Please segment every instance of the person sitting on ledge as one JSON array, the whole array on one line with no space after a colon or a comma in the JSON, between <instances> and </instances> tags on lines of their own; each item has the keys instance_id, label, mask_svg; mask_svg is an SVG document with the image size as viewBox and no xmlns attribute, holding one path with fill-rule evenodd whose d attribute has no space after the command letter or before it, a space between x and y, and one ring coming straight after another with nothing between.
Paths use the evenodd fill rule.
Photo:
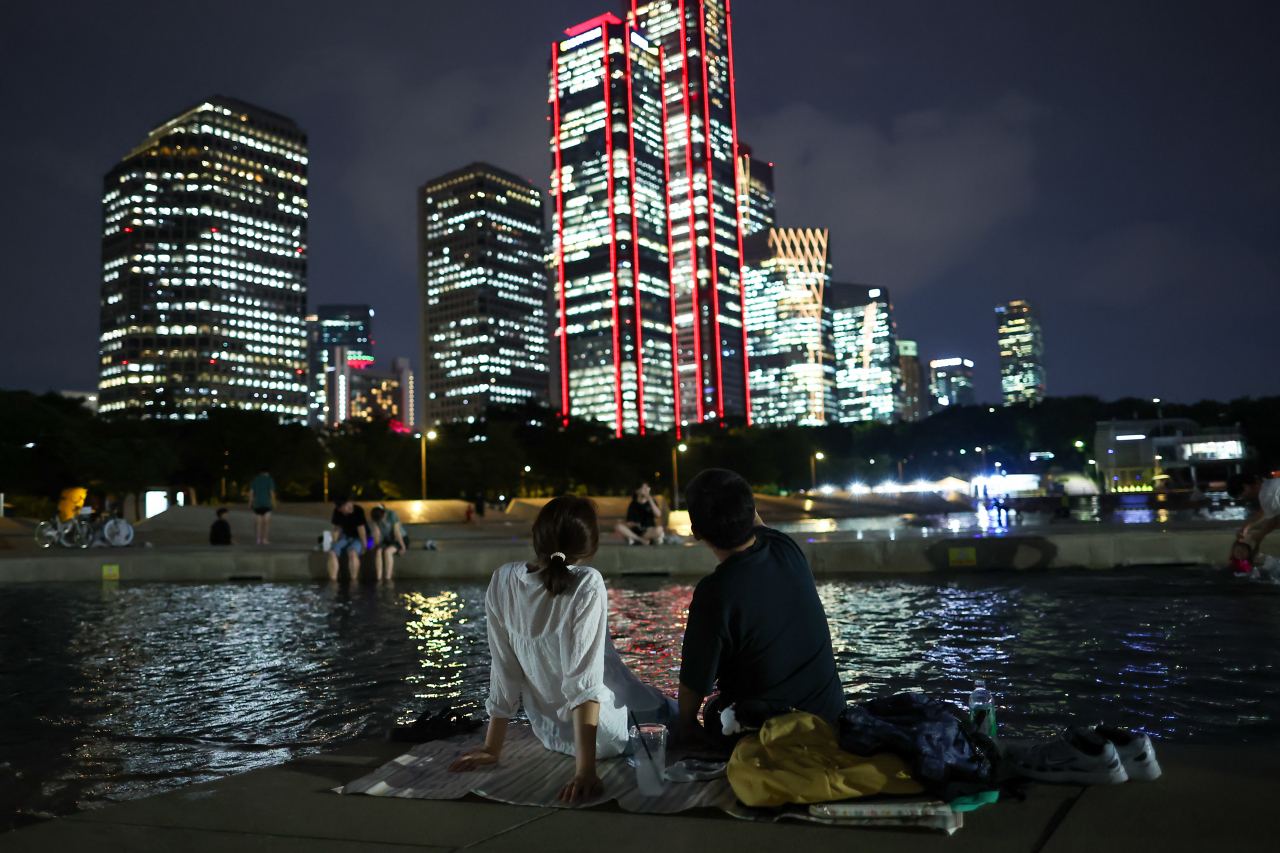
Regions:
<instances>
[{"instance_id":1,"label":"person sitting on ledge","mask_svg":"<svg viewBox=\"0 0 1280 853\"><path fill-rule=\"evenodd\" d=\"M227 517L228 510L224 507L216 510L216 519L211 526L209 536L209 543L215 546L230 545L234 544L232 533Z\"/></svg>"},{"instance_id":2,"label":"person sitting on ledge","mask_svg":"<svg viewBox=\"0 0 1280 853\"><path fill-rule=\"evenodd\" d=\"M1263 539L1280 525L1280 478L1265 479L1255 474L1232 475L1228 483L1228 494L1238 500L1259 501L1259 508L1237 532L1236 541L1245 543L1249 546L1251 555L1255 556Z\"/></svg>"},{"instance_id":3,"label":"person sitting on ledge","mask_svg":"<svg viewBox=\"0 0 1280 853\"><path fill-rule=\"evenodd\" d=\"M340 496L335 501L335 509L331 517L333 541L328 556L328 570L331 581L338 581L340 559L345 553L351 582L358 583L359 577L360 557L367 539L367 530L366 517L363 509L346 496Z\"/></svg>"},{"instance_id":4,"label":"person sitting on ledge","mask_svg":"<svg viewBox=\"0 0 1280 853\"><path fill-rule=\"evenodd\" d=\"M648 483L641 483L628 506L625 520L615 526L615 531L624 538L624 542L629 545L647 545L662 544L665 532L658 521L661 515L660 509L652 495Z\"/></svg>"},{"instance_id":5,"label":"person sitting on ledge","mask_svg":"<svg viewBox=\"0 0 1280 853\"><path fill-rule=\"evenodd\" d=\"M545 504L534 523L532 535L536 561L508 563L494 573L485 597L491 665L489 695L485 705L490 717L484 746L458 757L448 768L457 773L499 763L509 719L523 706L534 734L548 750L574 755L577 773L558 793L561 801L580 802L597 798L604 789L595 769L597 759L622 755L628 744L629 717L637 721L665 723L675 716L675 703L655 688L640 682L615 651L608 631L608 594L600 572L584 564L596 554L599 536L596 509L592 500L575 496L560 496Z\"/></svg>"},{"instance_id":6,"label":"person sitting on ledge","mask_svg":"<svg viewBox=\"0 0 1280 853\"><path fill-rule=\"evenodd\" d=\"M721 713L732 704L739 724L758 727L765 718L794 709L834 722L847 706L835 662L826 615L804 553L788 535L764 526L756 511L751 487L739 474L723 469L706 469L687 485L685 496L694 538L707 544L720 562L714 572L698 581L689 607L680 667L678 739L683 742L702 740L717 750L730 751L737 740L722 733ZM703 725L700 730L697 717L702 706ZM702 704L716 686L719 692Z\"/></svg>"}]
</instances>

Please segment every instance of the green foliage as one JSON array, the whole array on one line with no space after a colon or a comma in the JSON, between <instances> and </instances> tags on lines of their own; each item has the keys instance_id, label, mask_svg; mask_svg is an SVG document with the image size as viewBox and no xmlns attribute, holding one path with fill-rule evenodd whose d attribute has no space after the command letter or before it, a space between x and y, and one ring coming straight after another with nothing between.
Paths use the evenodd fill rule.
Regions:
<instances>
[{"instance_id":1,"label":"green foliage","mask_svg":"<svg viewBox=\"0 0 1280 853\"><path fill-rule=\"evenodd\" d=\"M94 418L77 402L59 396L0 391L0 492L35 499L53 498L67 486L80 485L102 494L119 494L157 487L194 488L201 501L220 500L238 500L258 471L270 471L284 500L321 500L324 471L328 470L330 495L345 493L367 499L420 497L420 439L391 431L387 422L352 423L330 433L279 423L267 413L220 408L204 420L172 421ZM1011 471L1036 471L1052 466L1081 471L1090 457L1096 422L1117 418L1189 417L1204 426L1239 427L1257 453L1259 468L1280 468L1280 397L1178 405L1130 399L1104 402L1092 397L1050 398L1037 406L953 408L915 424L864 424L815 428L700 425L687 429L681 439L689 447L678 459L681 484L705 467L727 467L738 471L761 490L773 494L810 487L810 457L821 451L825 458L815 463L819 484L876 483L902 474L906 480L972 475L983 462L998 462ZM541 496L565 493L625 496L642 480L671 498L673 435L662 433L615 437L607 426L580 420L561 428L548 411L530 406L496 410L482 423L444 425L426 447L431 498ZM1052 463L1029 463L1032 450L1055 453Z\"/></svg>"}]
</instances>

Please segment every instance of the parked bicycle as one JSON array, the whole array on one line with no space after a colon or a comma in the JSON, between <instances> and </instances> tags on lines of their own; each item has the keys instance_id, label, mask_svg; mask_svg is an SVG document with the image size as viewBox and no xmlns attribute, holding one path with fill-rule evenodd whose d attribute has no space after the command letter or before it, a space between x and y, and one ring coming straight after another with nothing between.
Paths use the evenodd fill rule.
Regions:
<instances>
[{"instance_id":1,"label":"parked bicycle","mask_svg":"<svg viewBox=\"0 0 1280 853\"><path fill-rule=\"evenodd\" d=\"M130 544L134 536L134 530L128 522L116 515L104 515L95 519L93 509L84 505L88 491L77 486L63 490L58 507L58 514L49 520L40 522L34 530L35 540L40 547L49 548L56 543L69 548L87 548L93 546L108 546L123 547Z\"/></svg>"}]
</instances>

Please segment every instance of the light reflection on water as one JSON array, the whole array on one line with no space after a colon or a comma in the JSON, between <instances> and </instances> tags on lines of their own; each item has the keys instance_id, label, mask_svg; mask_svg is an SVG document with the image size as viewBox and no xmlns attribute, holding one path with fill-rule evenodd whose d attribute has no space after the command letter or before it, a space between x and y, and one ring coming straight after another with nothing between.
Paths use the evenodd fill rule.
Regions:
<instances>
[{"instance_id":1,"label":"light reflection on water","mask_svg":"<svg viewBox=\"0 0 1280 853\"><path fill-rule=\"evenodd\" d=\"M282 761L414 718L422 709L482 703L489 675L481 585L415 582L384 589L287 584L10 586L0 598L0 724L0 816L59 814L106 801L135 797ZM1009 734L1041 734L1069 721L1107 720L1182 741L1234 741L1280 738L1280 586L1233 581L1204 569L1040 576L970 574L943 583L912 580L823 582L820 586L843 684L853 700L910 689L962 702L975 677L985 677L1001 703L1000 720ZM692 586L653 578L611 584L612 628L619 651L641 676L672 692L678 681L679 649Z\"/></svg>"}]
</instances>

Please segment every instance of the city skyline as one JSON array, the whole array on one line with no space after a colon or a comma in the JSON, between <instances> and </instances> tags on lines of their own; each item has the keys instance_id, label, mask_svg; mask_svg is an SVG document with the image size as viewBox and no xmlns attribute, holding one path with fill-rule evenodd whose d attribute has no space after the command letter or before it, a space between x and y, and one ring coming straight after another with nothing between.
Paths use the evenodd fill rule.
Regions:
<instances>
[{"instance_id":1,"label":"city skyline","mask_svg":"<svg viewBox=\"0 0 1280 853\"><path fill-rule=\"evenodd\" d=\"M1273 220L1257 214L1274 206L1274 186L1255 180L1269 126L1256 108L1269 92L1252 82L1231 97L1232 115L1186 86L1189 74L1218 80L1249 67L1273 20L1235 9L1219 11L1209 32L1191 9L1174 4L1153 32L1123 10L1105 12L1116 38L1128 38L1133 55L1087 63L1077 86L1050 84L1054 64L1019 51L974 71L961 64L960 34L989 24L980 44L1004 43L1016 31L1029 44L1090 41L1090 24L1105 14L1087 3L1070 13L1000 8L999 20L930 6L925 19L854 3L842 9L801 3L795 15L859 23L852 55L880 61L856 69L839 62L824 75L805 77L813 63L776 36L796 33L794 21L741 2L733 7L739 131L776 169L781 222L830 226L841 247L835 277L882 283L894 291L900 334L920 342L922 358L963 353L978 361L979 398L997 400L989 306L1013 298L1032 298L1044 314L1053 393L1139 394L1171 399L1267 393L1269 375L1261 372L1262 312L1235 312L1230 305L1266 303L1275 265ZM81 342L93 316L78 305L90 279L94 250L65 239L98 213L81 175L100 175L143 128L211 91L221 91L293 117L316 138L323 126L327 223L312 222L312 245L329 247L311 260L312 302L346 300L341 281L359 270L373 292L361 297L385 310L413 287L399 260L399 195L428 176L482 157L542 184L537 130L545 141L545 116L527 112L422 114L456 128L409 154L384 157L391 170L373 168L355 144L367 132L391 130L381 104L354 123L348 94L338 93L336 120L324 117L300 80L289 83L279 64L208 43L187 23L201 56L216 57L193 74L147 80L138 92L116 92L86 112L98 130L91 140L56 130L62 115L86 115L76 99L96 86L70 63L64 71L28 54L24 61L44 75L44 83L7 93L16 109L59 140L50 151L26 157L27 136L16 134L11 182L25 216L6 232L11 257L6 339L14 350L36 355L39 370L7 364L3 387L92 387L92 356ZM867 166L863 144L880 147L890 163L937 176L929 202L965 199L976 222L1003 203L963 157L913 164L904 152L939 153L947 140L1010 163L1037 164L1001 186L1024 199L1017 215L961 244L975 258L929 273L913 261L887 265L884 246L902 246L902 239L870 241L860 210L880 210L882 222L909 222L912 254L937 267L938 245L949 244L936 218L909 216L913 185L892 186L885 174ZM538 89L534 37L527 32L502 44L513 55L503 66L520 91L494 96L479 84L435 103L519 104ZM1241 350L1224 364L1159 346L1192 315L1226 331ZM924 19L952 24L956 38L925 37L940 53L936 61L907 73L911 50L898 62L874 47L877 33L893 46ZM608 11L595 5L551 4L535 13L494 4L552 38L569 21ZM1139 59L1156 63L1167 86L1196 109L1172 109L1171 95L1142 98L1141 116L1126 119L1130 99L1163 91L1145 77L1120 73ZM834 216L804 159L832 166L826 141L840 140L848 156L823 178L849 212ZM416 328L397 328L394 315L380 341L392 353L412 352ZM302 24L304 43L343 42L316 17ZM1197 133L1221 138L1228 149L1187 160ZM1173 47L1194 37L1202 51L1175 71ZM63 311L49 313L18 281L39 282L39 295L54 295ZM1200 307L1193 279L1211 279L1220 298ZM1049 142L1048 126L1078 144L1074 160ZM51 252L37 226L57 216L59 249ZM40 199L18 164L43 163ZM16 27L36 26L42 14L23 9ZM1122 322L1125 312L1143 311L1143 330ZM73 46L89 36L79 21L67 36ZM832 39L823 32L806 52L817 56ZM1143 370L1106 371L1112 357ZM387 180L397 168L412 173L412 181ZM945 83L948 61L965 72ZM850 93L833 102L831 85L848 87ZM331 86L332 75L320 68L316 80ZM1112 80L1125 82L1119 94L1105 89ZM402 68L392 78L407 81L414 76ZM286 50L294 67L307 61ZM797 100L801 79L812 86ZM1021 62L1025 76L1007 73ZM392 204L368 206L375 196ZM1206 116L1220 126L1206 132Z\"/></svg>"}]
</instances>

